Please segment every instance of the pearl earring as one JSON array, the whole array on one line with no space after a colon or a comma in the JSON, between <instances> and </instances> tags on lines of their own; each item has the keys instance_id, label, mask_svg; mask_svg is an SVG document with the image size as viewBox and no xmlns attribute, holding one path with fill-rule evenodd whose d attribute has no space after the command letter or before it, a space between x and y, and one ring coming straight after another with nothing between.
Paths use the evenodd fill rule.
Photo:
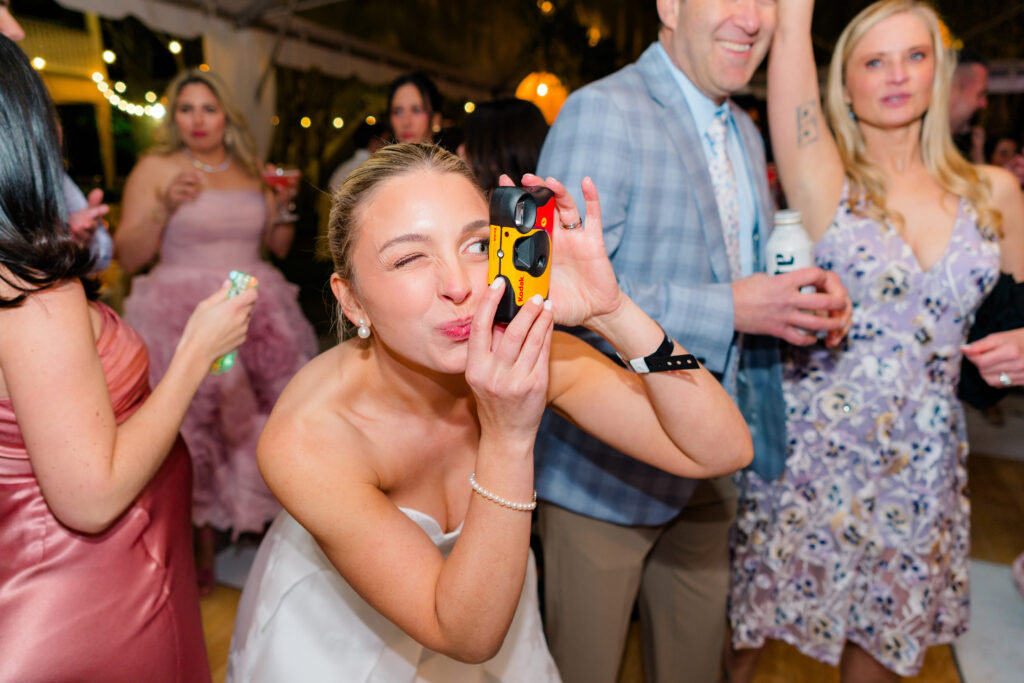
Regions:
<instances>
[{"instance_id":1,"label":"pearl earring","mask_svg":"<svg viewBox=\"0 0 1024 683\"><path fill-rule=\"evenodd\" d=\"M357 334L361 339L366 339L370 337L371 331L367 325L364 319L359 319L358 323Z\"/></svg>"}]
</instances>

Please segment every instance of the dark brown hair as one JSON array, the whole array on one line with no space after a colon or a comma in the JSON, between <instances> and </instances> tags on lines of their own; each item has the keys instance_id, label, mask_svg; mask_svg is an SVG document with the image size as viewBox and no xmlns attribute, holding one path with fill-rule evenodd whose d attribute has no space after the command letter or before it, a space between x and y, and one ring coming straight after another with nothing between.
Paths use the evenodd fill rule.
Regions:
<instances>
[{"instance_id":1,"label":"dark brown hair","mask_svg":"<svg viewBox=\"0 0 1024 683\"><path fill-rule=\"evenodd\" d=\"M44 85L23 51L6 37L0 36L0 71L3 75L3 84L0 88L0 279L20 293L10 298L0 297L0 309L20 306L27 296L64 280L84 277L92 268L93 260L88 250L77 243L68 226L63 190L64 170L61 156L55 109Z\"/></svg>"}]
</instances>

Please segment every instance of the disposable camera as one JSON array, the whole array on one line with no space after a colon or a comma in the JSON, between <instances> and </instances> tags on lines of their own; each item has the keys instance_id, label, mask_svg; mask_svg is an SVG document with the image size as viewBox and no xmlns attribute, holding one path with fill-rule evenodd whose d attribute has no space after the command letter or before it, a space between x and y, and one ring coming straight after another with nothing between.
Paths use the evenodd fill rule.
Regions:
<instances>
[{"instance_id":1,"label":"disposable camera","mask_svg":"<svg viewBox=\"0 0 1024 683\"><path fill-rule=\"evenodd\" d=\"M551 190L543 186L525 187L503 187L495 188L490 201L491 236L489 243L489 283L501 278L505 280L505 287L495 315L495 322L509 323L526 301L538 294L547 299L550 282L554 204L554 196Z\"/></svg>"}]
</instances>

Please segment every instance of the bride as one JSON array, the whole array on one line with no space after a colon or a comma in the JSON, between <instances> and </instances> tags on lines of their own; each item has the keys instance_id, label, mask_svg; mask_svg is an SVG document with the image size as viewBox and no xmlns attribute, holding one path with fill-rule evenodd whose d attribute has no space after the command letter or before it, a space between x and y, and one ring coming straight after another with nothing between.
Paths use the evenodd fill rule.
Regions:
<instances>
[{"instance_id":1,"label":"bride","mask_svg":"<svg viewBox=\"0 0 1024 683\"><path fill-rule=\"evenodd\" d=\"M503 289L487 286L488 205L463 161L435 146L402 143L381 149L350 175L334 197L328 239L335 269L330 282L344 318L359 334L316 357L295 376L278 401L259 442L258 457L262 475L285 509L265 537L241 600L230 656L228 681L322 680L371 681L559 680L540 626L529 540L533 491L533 444L542 413L548 406L609 444L649 464L691 479L719 476L745 466L753 456L749 433L734 403L706 369L633 375L573 336L552 330L554 323L585 326L606 338L624 359L661 357L686 353L619 289L603 244L598 193L590 180L583 181L587 220L583 229L575 203L560 182L525 176L526 185L546 184L556 195L556 221L550 300L530 300L506 328L491 323Z\"/></svg>"}]
</instances>

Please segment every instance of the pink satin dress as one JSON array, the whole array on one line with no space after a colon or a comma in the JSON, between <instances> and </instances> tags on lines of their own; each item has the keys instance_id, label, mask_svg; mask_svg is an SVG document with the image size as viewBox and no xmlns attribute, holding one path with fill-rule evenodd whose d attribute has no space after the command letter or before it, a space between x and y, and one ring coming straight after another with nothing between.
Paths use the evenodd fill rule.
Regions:
<instances>
[{"instance_id":1,"label":"pink satin dress","mask_svg":"<svg viewBox=\"0 0 1024 683\"><path fill-rule=\"evenodd\" d=\"M152 480L116 523L100 535L81 534L61 524L49 510L36 479L10 400L0 400L0 680L33 683L48 681L87 681L156 683L210 681L209 667L204 643L193 560L190 515L191 468L189 455L180 438ZM106 306L95 304L103 316L102 332L97 345L118 424L128 418L149 395L147 353L138 335Z\"/></svg>"}]
</instances>

